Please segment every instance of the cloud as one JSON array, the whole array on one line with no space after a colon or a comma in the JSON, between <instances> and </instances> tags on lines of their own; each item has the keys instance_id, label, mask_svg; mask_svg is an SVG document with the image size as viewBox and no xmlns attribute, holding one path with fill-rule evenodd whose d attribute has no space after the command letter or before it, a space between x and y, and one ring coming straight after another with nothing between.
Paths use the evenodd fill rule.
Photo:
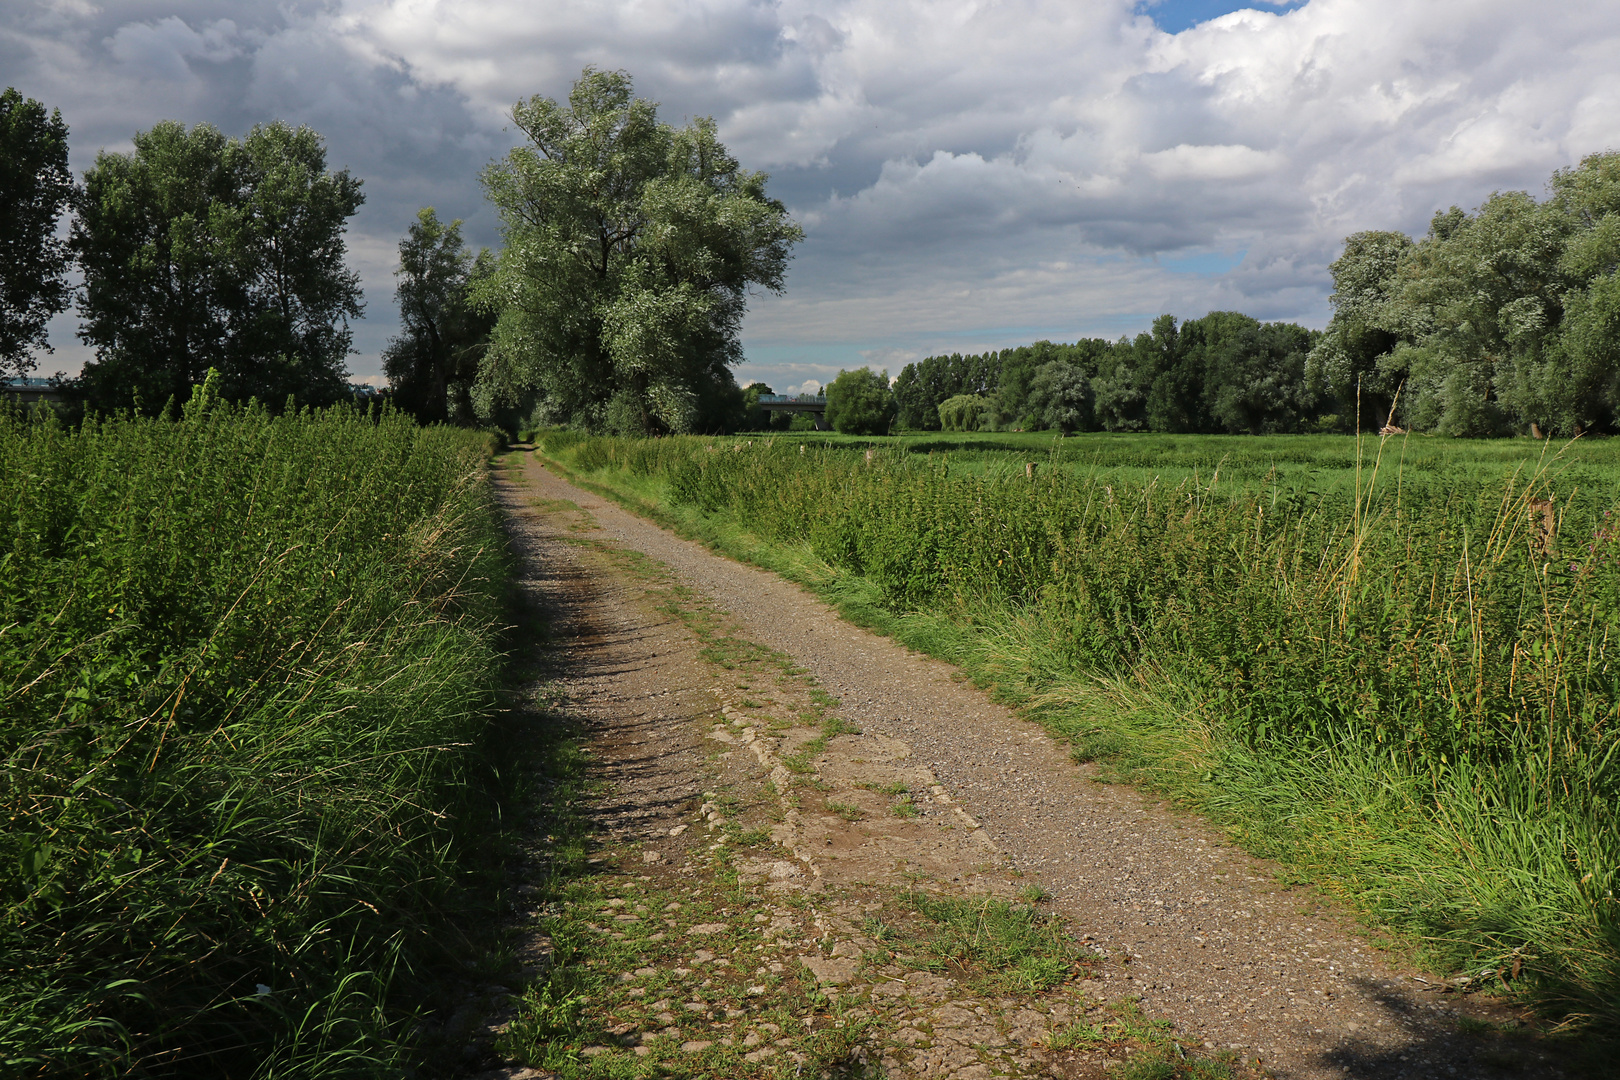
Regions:
<instances>
[{"instance_id":1,"label":"cloud","mask_svg":"<svg viewBox=\"0 0 1620 1080\"><path fill-rule=\"evenodd\" d=\"M114 59L137 74L175 82L192 82L196 77L189 62L194 59L216 64L242 55L236 24L227 18L205 24L196 30L179 17L170 16L154 22L124 24L104 43Z\"/></svg>"},{"instance_id":2,"label":"cloud","mask_svg":"<svg viewBox=\"0 0 1620 1080\"><path fill-rule=\"evenodd\" d=\"M1620 143L1620 12L1599 4L1538 9L1505 0L1439 6L1380 0L1237 4L1208 0L1066 2L1062 0L622 0L239 0L167 5L153 1L97 8L69 3L12 5L0 19L0 60L23 91L62 108L74 130L75 164L164 117L210 121L235 134L271 116L314 125L328 137L331 161L365 178L368 198L351 245L371 302L355 367L362 373L391 329L392 249L419 204L465 219L473 243L495 243L498 233L476 183L477 170L512 144L504 113L521 96L563 96L584 64L629 70L671 121L711 114L743 163L773 172L772 189L807 227L783 297L757 297L746 328L747 368L773 384L829 379L841 367L898 365L901 356L1004 346L1038 338L1134 332L1162 310L1193 317L1216 307L1321 324L1327 316L1328 266L1347 233L1376 227L1421 231L1436 208L1476 205L1496 189L1540 189L1552 170Z\"/></svg>"}]
</instances>

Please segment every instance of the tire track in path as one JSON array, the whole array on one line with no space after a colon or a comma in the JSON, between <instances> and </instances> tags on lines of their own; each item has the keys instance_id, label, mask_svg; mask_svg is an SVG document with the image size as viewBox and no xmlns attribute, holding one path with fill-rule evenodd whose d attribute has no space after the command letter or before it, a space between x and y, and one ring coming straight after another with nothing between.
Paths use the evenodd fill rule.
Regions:
<instances>
[{"instance_id":1,"label":"tire track in path","mask_svg":"<svg viewBox=\"0 0 1620 1080\"><path fill-rule=\"evenodd\" d=\"M1278 886L1274 866L1231 847L1209 827L1125 786L1097 783L1093 767L1074 765L1063 746L959 678L955 669L843 621L821 600L775 575L722 558L548 472L534 455L523 455L526 487L543 498L570 500L591 513L607 538L668 564L683 584L711 599L759 643L788 655L842 701L838 711L868 732L904 740L1011 863L1041 884L1073 926L1126 964L1109 968L1104 995L1140 998L1144 1011L1172 1022L1194 1041L1259 1057L1280 1076L1330 1080L1349 1077L1556 1076L1561 1073L1536 1042L1459 1031L1468 1020L1513 1024L1519 1015L1489 998L1441 996L1418 974L1401 968L1369 944L1346 915L1309 890Z\"/></svg>"}]
</instances>

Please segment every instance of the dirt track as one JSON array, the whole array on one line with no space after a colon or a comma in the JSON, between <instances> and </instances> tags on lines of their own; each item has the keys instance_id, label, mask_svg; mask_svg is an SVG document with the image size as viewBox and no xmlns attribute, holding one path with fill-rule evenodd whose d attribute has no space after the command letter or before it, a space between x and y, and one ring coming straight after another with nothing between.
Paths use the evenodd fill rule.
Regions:
<instances>
[{"instance_id":1,"label":"dirt track","mask_svg":"<svg viewBox=\"0 0 1620 1080\"><path fill-rule=\"evenodd\" d=\"M958 679L951 668L842 621L818 599L770 574L726 560L562 481L523 453L521 483L503 488L508 506L577 504L572 533L667 565L676 580L725 614L741 637L789 657L840 702L833 711L862 731L830 740L813 762L819 781L852 811L844 817L787 807L772 834L784 855L750 867L759 882L875 883L921 872L956 886L1010 894L1014 881L1039 883L1076 931L1111 957L1089 991L1101 1000L1140 997L1142 1008L1207 1047L1231 1049L1284 1077L1557 1076L1534 1043L1458 1033L1460 1016L1511 1024L1516 1014L1486 999L1443 996L1419 976L1394 966L1312 891L1279 887L1272 867L1228 846L1210 829L1126 788L1099 783L1043 733ZM625 600L637 587L601 564L590 571L600 578L596 611L571 650L581 668L572 686L582 708L598 710L607 745L640 745L633 762L610 750L608 769L638 769L648 790L665 792L653 805L619 807L620 830L648 843L648 859L687 859L686 846L669 841L681 800L697 793L705 744L717 770L745 764L762 777L779 771L796 746L791 732L775 737L735 699L692 672L700 649L685 627ZM987 1075L1047 1068L1042 1054L1009 1050L1003 1068L991 1057L895 1058L884 1064L915 1075ZM925 811L915 823L886 820L876 789L899 775L908 778ZM689 723L708 707L722 717L703 739ZM635 663L611 659L612 648L637 643ZM649 712L647 698L686 705Z\"/></svg>"}]
</instances>

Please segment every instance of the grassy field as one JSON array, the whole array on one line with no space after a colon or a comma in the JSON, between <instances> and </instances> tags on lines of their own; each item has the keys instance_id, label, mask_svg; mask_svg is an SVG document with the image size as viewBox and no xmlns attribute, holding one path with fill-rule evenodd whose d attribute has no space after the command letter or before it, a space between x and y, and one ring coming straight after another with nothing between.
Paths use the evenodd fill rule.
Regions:
<instances>
[{"instance_id":1,"label":"grassy field","mask_svg":"<svg viewBox=\"0 0 1620 1080\"><path fill-rule=\"evenodd\" d=\"M1521 995L1560 1022L1597 1033L1620 1028L1620 914L1614 894L1620 834L1613 808L1620 793L1620 639L1620 543L1609 524L1619 496L1620 448L1600 443L1548 449L1529 442L1361 441L1332 438L937 436L866 440L803 436L631 441L544 435L540 450L579 478L729 551L814 585L852 617L962 665L978 680L1122 776L1167 792L1226 826L1236 841L1344 897L1440 971Z\"/></svg>"},{"instance_id":2,"label":"grassy field","mask_svg":"<svg viewBox=\"0 0 1620 1080\"><path fill-rule=\"evenodd\" d=\"M1064 437L1052 432L920 432L874 439L817 431L775 435L776 441L852 451L880 447L889 452L947 459L958 469L983 475L1022 473L1027 462L1108 483L1176 485L1187 481L1229 492L1280 489L1355 494L1359 462L1363 474L1382 448L1383 464L1406 483L1494 482L1514 474L1528 476L1544 470L1556 476L1560 491L1620 483L1620 440L1581 440L1544 444L1527 439L1463 440L1417 435L1389 438L1319 435L1253 437L1249 436L1085 433ZM766 441L772 435L741 436L741 441Z\"/></svg>"},{"instance_id":3,"label":"grassy field","mask_svg":"<svg viewBox=\"0 0 1620 1080\"><path fill-rule=\"evenodd\" d=\"M176 420L107 419L74 430L0 411L0 806L0 1073L9 1076L304 1077L395 1074L424 1054L415 1028L438 978L476 951L462 928L478 924L488 837L496 834L488 741L502 670L500 633L508 559L485 477L489 436L336 410L274 417L221 405L201 392Z\"/></svg>"}]
</instances>

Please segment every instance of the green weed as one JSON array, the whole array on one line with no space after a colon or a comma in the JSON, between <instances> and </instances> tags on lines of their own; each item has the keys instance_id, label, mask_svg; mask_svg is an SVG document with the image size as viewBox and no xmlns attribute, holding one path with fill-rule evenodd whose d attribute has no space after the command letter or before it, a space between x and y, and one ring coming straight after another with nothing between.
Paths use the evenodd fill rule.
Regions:
<instances>
[{"instance_id":1,"label":"green weed","mask_svg":"<svg viewBox=\"0 0 1620 1080\"><path fill-rule=\"evenodd\" d=\"M1096 958L1071 938L1058 918L1039 914L1030 908L991 897L969 898L942 896L916 891L904 895L903 901L932 925L920 944L919 954L936 962L927 966L938 971L937 963L943 961L983 969L987 974L982 981L999 993L1031 993L1047 990L1094 966ZM906 958L915 964L918 956Z\"/></svg>"},{"instance_id":2,"label":"green weed","mask_svg":"<svg viewBox=\"0 0 1620 1080\"><path fill-rule=\"evenodd\" d=\"M496 792L514 782L491 745L513 734L498 710L508 562L486 478L487 437L344 408L279 416L220 404L204 387L175 419L90 418L77 430L0 409L0 816L8 823L0 835L0 1060L29 1075L102 1076L182 1067L196 1075L303 1075L391 1070L412 1054L408 1024L438 982L483 948L463 928L490 920L464 917L491 904L490 845L502 833Z\"/></svg>"}]
</instances>

